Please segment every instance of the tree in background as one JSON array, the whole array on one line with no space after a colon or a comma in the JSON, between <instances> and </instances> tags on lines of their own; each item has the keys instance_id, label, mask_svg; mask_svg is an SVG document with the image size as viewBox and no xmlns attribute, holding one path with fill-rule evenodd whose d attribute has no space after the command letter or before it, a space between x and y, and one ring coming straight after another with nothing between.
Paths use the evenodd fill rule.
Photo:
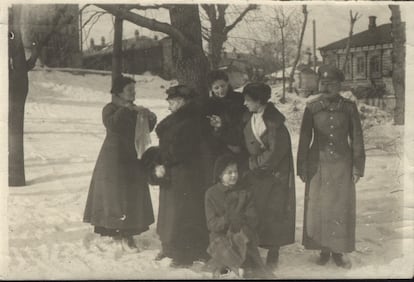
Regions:
<instances>
[{"instance_id":1,"label":"tree in background","mask_svg":"<svg viewBox=\"0 0 414 282\"><path fill-rule=\"evenodd\" d=\"M231 31L235 28L237 24L241 22L248 12L257 9L257 5L248 5L243 11L239 12L233 12L238 15L236 17L230 24L227 24L228 20L228 12L229 4L202 4L201 6L204 12L206 13L209 24L209 27L202 26L203 38L207 41L208 45L208 55L211 69L217 69L219 65L221 60L223 47L224 43L228 40L228 36Z\"/></svg>"},{"instance_id":2,"label":"tree in background","mask_svg":"<svg viewBox=\"0 0 414 282\"><path fill-rule=\"evenodd\" d=\"M304 35L306 28L308 15L307 6L303 4L302 8L303 18L302 26L301 30L298 44L296 57L292 66L291 72L289 78L289 92L292 92L292 88L294 79L294 75L296 70L296 68L301 56L301 51L303 40Z\"/></svg>"},{"instance_id":3,"label":"tree in background","mask_svg":"<svg viewBox=\"0 0 414 282\"><path fill-rule=\"evenodd\" d=\"M176 67L177 79L180 84L185 84L195 89L200 96L204 97L208 97L208 88L206 78L209 67L208 60L204 53L202 46L202 39L200 15L198 5L177 5L168 4L162 5L151 5L147 6L141 5L136 5L94 4L98 7L122 19L136 24L154 31L162 32L168 35L172 38L173 57L173 63ZM168 9L170 17L170 23L162 22L139 14L133 11L146 9Z\"/></svg>"},{"instance_id":4,"label":"tree in background","mask_svg":"<svg viewBox=\"0 0 414 282\"><path fill-rule=\"evenodd\" d=\"M112 63L112 85L114 82L115 78L121 76L122 70L122 44L123 24L123 20L120 16L115 16L114 25L114 42L113 46Z\"/></svg>"},{"instance_id":5,"label":"tree in background","mask_svg":"<svg viewBox=\"0 0 414 282\"><path fill-rule=\"evenodd\" d=\"M394 113L394 123L397 125L404 125L405 103L405 44L406 40L405 31L405 27L401 21L401 16L400 7L397 5L389 5L389 8L391 11L392 35L393 39L393 51L392 55L393 69L392 77L396 100L396 105Z\"/></svg>"},{"instance_id":6,"label":"tree in background","mask_svg":"<svg viewBox=\"0 0 414 282\"><path fill-rule=\"evenodd\" d=\"M72 22L73 18L66 14L67 5L56 5L55 13L50 15L51 19L46 33L43 29L41 33L36 33L35 26L30 26L30 30L35 39L32 43L31 57L26 59L22 36L22 14L24 7L21 5L12 5L9 9L9 31L8 48L9 92L8 139L9 153L8 157L9 171L9 186L26 186L24 162L24 120L25 104L29 89L28 84L28 72L33 69L38 58L41 53L43 48L49 41L52 36L63 27Z\"/></svg>"},{"instance_id":7,"label":"tree in background","mask_svg":"<svg viewBox=\"0 0 414 282\"><path fill-rule=\"evenodd\" d=\"M353 29L356 21L361 17L357 11L354 16L351 9L350 11L350 29L346 47L345 55L345 59L342 68L342 72L345 73L346 71L346 67L348 62L350 50L350 46L353 33Z\"/></svg>"},{"instance_id":8,"label":"tree in background","mask_svg":"<svg viewBox=\"0 0 414 282\"><path fill-rule=\"evenodd\" d=\"M51 27L54 23L54 14L60 9L60 21L65 21L65 18L71 18L70 22L61 27L53 33L43 47L39 56L40 63L49 67L79 67L81 64L81 57L79 39L79 29L78 25L79 13L79 6L72 4L65 5L62 11L63 6L58 4L38 5L29 5L23 6L21 18L22 32L22 37L23 43L26 47L33 42L39 42L49 34Z\"/></svg>"},{"instance_id":9,"label":"tree in background","mask_svg":"<svg viewBox=\"0 0 414 282\"><path fill-rule=\"evenodd\" d=\"M294 9L289 10L283 6L278 6L273 9L274 14L272 17L275 23L275 28L280 34L280 40L282 71L282 86L283 84L282 93L282 97L280 100L281 104L286 102L286 69L289 64L289 59L286 53L287 47L291 50L292 46L295 46L296 44L289 44L286 39L286 35L290 36L294 36L294 32L293 30L298 23L297 20L298 18L296 14L298 12Z\"/></svg>"}]
</instances>

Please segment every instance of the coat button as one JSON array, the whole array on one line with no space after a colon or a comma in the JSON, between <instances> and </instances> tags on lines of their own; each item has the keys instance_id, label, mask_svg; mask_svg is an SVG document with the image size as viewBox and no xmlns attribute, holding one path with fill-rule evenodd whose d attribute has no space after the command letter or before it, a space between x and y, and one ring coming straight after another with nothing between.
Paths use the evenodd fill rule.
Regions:
<instances>
[{"instance_id":1,"label":"coat button","mask_svg":"<svg viewBox=\"0 0 414 282\"><path fill-rule=\"evenodd\" d=\"M329 143L330 146L334 146L333 145L332 141L331 143Z\"/></svg>"},{"instance_id":2,"label":"coat button","mask_svg":"<svg viewBox=\"0 0 414 282\"><path fill-rule=\"evenodd\" d=\"M125 214L121 216L120 219L120 220L124 221L126 219L126 215Z\"/></svg>"},{"instance_id":3,"label":"coat button","mask_svg":"<svg viewBox=\"0 0 414 282\"><path fill-rule=\"evenodd\" d=\"M333 124L332 126L331 124L330 128L334 128Z\"/></svg>"},{"instance_id":4,"label":"coat button","mask_svg":"<svg viewBox=\"0 0 414 282\"><path fill-rule=\"evenodd\" d=\"M333 120L333 118L334 117L330 116L330 120Z\"/></svg>"},{"instance_id":5,"label":"coat button","mask_svg":"<svg viewBox=\"0 0 414 282\"><path fill-rule=\"evenodd\" d=\"M333 137L333 134L330 134L330 137Z\"/></svg>"}]
</instances>

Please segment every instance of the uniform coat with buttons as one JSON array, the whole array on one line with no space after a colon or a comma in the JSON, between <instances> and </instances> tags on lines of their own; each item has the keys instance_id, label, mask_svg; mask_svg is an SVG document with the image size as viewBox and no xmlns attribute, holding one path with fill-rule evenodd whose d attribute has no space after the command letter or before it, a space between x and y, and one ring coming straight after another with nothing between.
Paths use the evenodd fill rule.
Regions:
<instances>
[{"instance_id":1,"label":"uniform coat with buttons","mask_svg":"<svg viewBox=\"0 0 414 282\"><path fill-rule=\"evenodd\" d=\"M357 108L354 102L337 95L330 99L321 95L315 98L308 103L305 109L301 128L297 160L297 167L298 173L306 182L303 242L305 247L309 249L319 249L323 247L329 248L334 252L352 252L355 247L355 204L356 200L354 183L352 179L352 174L364 176L365 157L362 128Z\"/></svg>"},{"instance_id":2,"label":"uniform coat with buttons","mask_svg":"<svg viewBox=\"0 0 414 282\"><path fill-rule=\"evenodd\" d=\"M135 131L137 112L124 107L118 103L115 95L113 102L106 105L102 113L103 123L106 128L106 136L101 149L94 169L84 214L84 222L90 223L96 227L100 228L124 231L127 230L132 235L148 230L148 226L154 222L154 218L149 189L147 182L147 170L137 156L135 148ZM156 121L156 116L152 113L149 122L150 131L154 128Z\"/></svg>"},{"instance_id":3,"label":"uniform coat with buttons","mask_svg":"<svg viewBox=\"0 0 414 282\"><path fill-rule=\"evenodd\" d=\"M159 144L161 163L166 169L166 180L160 184L159 205L157 232L161 240L164 254L182 262L190 262L205 254L208 244L208 234L204 210L204 200L205 188L201 180L202 168L200 161L200 145L201 141L199 108L190 102L160 121L156 129L159 140Z\"/></svg>"},{"instance_id":4,"label":"uniform coat with buttons","mask_svg":"<svg viewBox=\"0 0 414 282\"><path fill-rule=\"evenodd\" d=\"M256 209L258 214L259 225L257 230L261 247L269 248L283 246L294 242L295 234L295 211L296 207L295 198L295 187L293 162L290 135L284 123L285 117L276 109L272 103L268 103L265 108L263 118L266 128L260 139L264 146L257 140L253 133L251 120L253 115L247 112L244 118L244 136L246 148L249 153L249 171L245 178L250 188L251 187Z\"/></svg>"}]
</instances>

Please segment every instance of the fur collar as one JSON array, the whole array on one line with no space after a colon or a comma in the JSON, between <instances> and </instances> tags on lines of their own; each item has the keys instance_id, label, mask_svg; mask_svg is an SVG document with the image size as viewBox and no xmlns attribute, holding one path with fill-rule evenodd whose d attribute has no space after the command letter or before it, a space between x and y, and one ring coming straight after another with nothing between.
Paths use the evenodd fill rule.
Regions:
<instances>
[{"instance_id":1,"label":"fur collar","mask_svg":"<svg viewBox=\"0 0 414 282\"><path fill-rule=\"evenodd\" d=\"M199 110L198 112L197 110L198 108L194 102L189 102L183 106L175 112L169 115L160 122L155 130L158 136L162 135L164 132L180 123L181 122L188 119L193 120L197 118Z\"/></svg>"},{"instance_id":2,"label":"fur collar","mask_svg":"<svg viewBox=\"0 0 414 282\"><path fill-rule=\"evenodd\" d=\"M269 102L266 105L263 115L263 119L266 125L266 127L273 127L271 126L277 127L281 126L285 121L285 116L275 107L273 103ZM243 119L243 120L245 124L249 121L252 115L252 113L247 111Z\"/></svg>"},{"instance_id":3,"label":"fur collar","mask_svg":"<svg viewBox=\"0 0 414 282\"><path fill-rule=\"evenodd\" d=\"M231 87L228 91L226 96L222 98L215 96L212 92L210 97L210 99L220 101L227 101L233 103L237 103L242 104L244 103L244 99L243 95L239 92L234 91Z\"/></svg>"}]
</instances>

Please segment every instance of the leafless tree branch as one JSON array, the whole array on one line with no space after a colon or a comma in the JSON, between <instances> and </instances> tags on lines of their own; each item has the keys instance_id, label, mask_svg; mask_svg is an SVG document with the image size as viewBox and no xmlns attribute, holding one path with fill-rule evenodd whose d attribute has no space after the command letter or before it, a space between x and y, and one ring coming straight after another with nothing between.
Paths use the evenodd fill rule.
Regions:
<instances>
[{"instance_id":1,"label":"leafless tree branch","mask_svg":"<svg viewBox=\"0 0 414 282\"><path fill-rule=\"evenodd\" d=\"M84 5L80 8L79 13L82 13L84 10L85 9L91 5L92 4L86 4Z\"/></svg>"},{"instance_id":2,"label":"leafless tree branch","mask_svg":"<svg viewBox=\"0 0 414 282\"><path fill-rule=\"evenodd\" d=\"M209 4L202 4L201 6L206 13L211 23L212 22L216 20L216 12L215 5Z\"/></svg>"},{"instance_id":3,"label":"leafless tree branch","mask_svg":"<svg viewBox=\"0 0 414 282\"><path fill-rule=\"evenodd\" d=\"M98 20L102 15L107 14L106 12L102 11L96 11L90 16L89 17L84 23L83 23L81 28L83 29L88 23L94 19L94 17L98 16Z\"/></svg>"},{"instance_id":4,"label":"leafless tree branch","mask_svg":"<svg viewBox=\"0 0 414 282\"><path fill-rule=\"evenodd\" d=\"M126 4L122 6L128 10L134 10L132 9L141 10L159 9L169 9L173 6L172 5L166 4L160 4L148 5L130 4Z\"/></svg>"},{"instance_id":5,"label":"leafless tree branch","mask_svg":"<svg viewBox=\"0 0 414 282\"><path fill-rule=\"evenodd\" d=\"M95 4L95 6L105 10L110 13L116 16L119 16L126 20L151 30L161 32L169 35L176 40L183 46L186 46L191 49L199 51L197 46L191 41L180 31L169 24L162 22L134 13L129 10L125 9L123 6L106 4Z\"/></svg>"},{"instance_id":6,"label":"leafless tree branch","mask_svg":"<svg viewBox=\"0 0 414 282\"><path fill-rule=\"evenodd\" d=\"M227 26L226 26L224 30L225 34L227 34L242 20L249 11L257 9L258 6L256 5L249 5L236 19L233 23Z\"/></svg>"},{"instance_id":7,"label":"leafless tree branch","mask_svg":"<svg viewBox=\"0 0 414 282\"><path fill-rule=\"evenodd\" d=\"M66 7L66 5L58 10L52 21L52 25L51 23L52 28L46 36L39 42L35 42L35 46L32 50L30 58L26 61L28 71L34 68L36 62L40 54L42 49L49 41L54 34L62 28L74 20L74 17L71 15L65 15Z\"/></svg>"},{"instance_id":8,"label":"leafless tree branch","mask_svg":"<svg viewBox=\"0 0 414 282\"><path fill-rule=\"evenodd\" d=\"M356 21L362 16L357 12L356 12L354 16L351 9L349 12L350 16L350 27L349 34L346 47L345 58L344 63L342 67L342 71L345 73L350 51L350 46L353 33L353 29Z\"/></svg>"},{"instance_id":9,"label":"leafless tree branch","mask_svg":"<svg viewBox=\"0 0 414 282\"><path fill-rule=\"evenodd\" d=\"M106 13L102 14L101 14L95 17L94 20L89 26L88 30L87 30L82 43L86 41L87 40L88 40L90 33L92 29L102 16L106 14Z\"/></svg>"}]
</instances>

